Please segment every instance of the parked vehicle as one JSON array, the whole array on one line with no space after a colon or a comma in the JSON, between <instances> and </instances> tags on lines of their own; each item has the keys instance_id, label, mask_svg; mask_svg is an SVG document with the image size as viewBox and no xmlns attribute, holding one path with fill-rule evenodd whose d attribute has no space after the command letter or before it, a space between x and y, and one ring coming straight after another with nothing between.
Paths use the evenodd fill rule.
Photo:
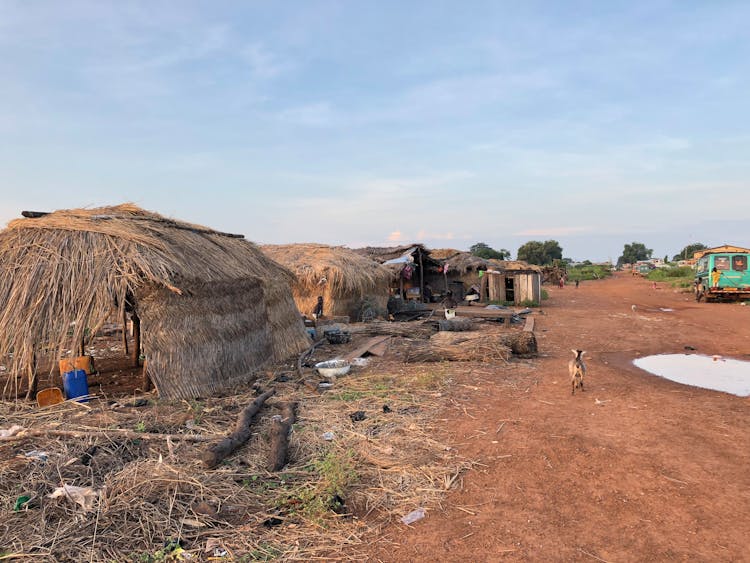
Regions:
<instances>
[{"instance_id":1,"label":"parked vehicle","mask_svg":"<svg viewBox=\"0 0 750 563\"><path fill-rule=\"evenodd\" d=\"M750 271L748 271L748 263L750 259L750 253L720 253L707 253L696 262L695 291L696 300L716 301L723 300L737 300L750 298ZM714 267L719 274L717 283L713 283L712 274Z\"/></svg>"}]
</instances>

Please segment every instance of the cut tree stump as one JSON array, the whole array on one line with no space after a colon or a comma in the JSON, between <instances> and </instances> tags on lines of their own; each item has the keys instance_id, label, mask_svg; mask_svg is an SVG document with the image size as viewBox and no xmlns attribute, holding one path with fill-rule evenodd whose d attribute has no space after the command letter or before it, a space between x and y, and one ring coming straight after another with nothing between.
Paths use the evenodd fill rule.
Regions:
<instances>
[{"instance_id":1,"label":"cut tree stump","mask_svg":"<svg viewBox=\"0 0 750 563\"><path fill-rule=\"evenodd\" d=\"M267 467L269 471L274 472L281 470L287 463L289 436L292 426L296 420L296 403L290 402L281 404L282 415L273 415L272 419L271 436L271 447L269 455L269 462Z\"/></svg>"},{"instance_id":2,"label":"cut tree stump","mask_svg":"<svg viewBox=\"0 0 750 563\"><path fill-rule=\"evenodd\" d=\"M264 402L276 392L274 388L260 395L249 405L241 412L233 432L217 443L210 445L205 452L201 455L201 459L205 467L210 469L215 467L222 461L247 441L250 436L250 425L253 417L261 408Z\"/></svg>"}]
</instances>

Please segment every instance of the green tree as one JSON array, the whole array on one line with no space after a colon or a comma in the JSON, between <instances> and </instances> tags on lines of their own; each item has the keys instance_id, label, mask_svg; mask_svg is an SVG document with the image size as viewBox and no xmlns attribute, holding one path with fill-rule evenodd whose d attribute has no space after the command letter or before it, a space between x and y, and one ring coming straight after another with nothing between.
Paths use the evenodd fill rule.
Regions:
<instances>
[{"instance_id":1,"label":"green tree","mask_svg":"<svg viewBox=\"0 0 750 563\"><path fill-rule=\"evenodd\" d=\"M683 248L679 253L674 255L673 261L692 259L694 253L698 251L707 249L707 246L701 243L693 243Z\"/></svg>"},{"instance_id":2,"label":"green tree","mask_svg":"<svg viewBox=\"0 0 750 563\"><path fill-rule=\"evenodd\" d=\"M544 242L536 241L530 241L521 246L518 250L518 259L525 261L531 264L542 265L552 264L554 260L562 260L562 249L557 241L553 240L549 240Z\"/></svg>"},{"instance_id":3,"label":"green tree","mask_svg":"<svg viewBox=\"0 0 750 563\"><path fill-rule=\"evenodd\" d=\"M649 260L652 256L653 250L647 248L643 243L633 242L633 243L624 245L623 255L618 258L618 265L621 265L625 263L629 263L631 264L641 260Z\"/></svg>"},{"instance_id":4,"label":"green tree","mask_svg":"<svg viewBox=\"0 0 750 563\"><path fill-rule=\"evenodd\" d=\"M511 257L511 252L505 249L496 250L492 248L484 242L480 242L471 246L469 250L473 255L487 259L494 259L505 260Z\"/></svg>"}]
</instances>

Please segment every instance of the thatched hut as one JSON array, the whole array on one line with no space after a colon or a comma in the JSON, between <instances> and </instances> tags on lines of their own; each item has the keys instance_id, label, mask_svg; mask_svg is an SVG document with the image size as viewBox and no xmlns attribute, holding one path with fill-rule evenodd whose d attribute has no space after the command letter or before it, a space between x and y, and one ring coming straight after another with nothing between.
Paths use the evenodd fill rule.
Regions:
<instances>
[{"instance_id":1,"label":"thatched hut","mask_svg":"<svg viewBox=\"0 0 750 563\"><path fill-rule=\"evenodd\" d=\"M163 398L183 398L214 395L246 379L256 369L266 363L297 353L310 343L289 291L292 275L239 235L224 234L201 226L178 222L128 204L113 207L65 210L12 221L0 236L0 358L11 354L10 374L21 374L46 360L51 364L69 349L76 349L88 330L96 331L109 317L123 318L128 311L142 328L142 347L148 363L148 373Z\"/></svg>"},{"instance_id":2,"label":"thatched hut","mask_svg":"<svg viewBox=\"0 0 750 563\"><path fill-rule=\"evenodd\" d=\"M293 272L297 279L292 285L293 297L301 314L310 315L315 308L318 296L322 296L324 300L324 313L329 316L349 316L352 321L363 320L363 316L368 317L372 314L384 313L386 309L391 272L380 264L344 247L335 247L318 244L291 244L287 245L264 245L260 247L267 256Z\"/></svg>"}]
</instances>

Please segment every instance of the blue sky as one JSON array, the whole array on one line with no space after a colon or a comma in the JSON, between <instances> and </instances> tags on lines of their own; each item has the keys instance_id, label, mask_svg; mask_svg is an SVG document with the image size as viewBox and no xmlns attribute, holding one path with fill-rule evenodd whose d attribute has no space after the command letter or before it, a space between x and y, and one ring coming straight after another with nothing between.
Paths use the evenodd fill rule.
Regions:
<instances>
[{"instance_id":1,"label":"blue sky","mask_svg":"<svg viewBox=\"0 0 750 563\"><path fill-rule=\"evenodd\" d=\"M677 253L688 242L750 244L750 2L579 2L249 2L58 2L0 1L0 221L2 225L25 209L41 210L131 202L163 214L246 235L255 242L319 242L354 246L422 242L429 246L465 249L477 241L514 251L527 240L557 239L568 258L616 261L625 243L644 242L658 256Z\"/></svg>"}]
</instances>

